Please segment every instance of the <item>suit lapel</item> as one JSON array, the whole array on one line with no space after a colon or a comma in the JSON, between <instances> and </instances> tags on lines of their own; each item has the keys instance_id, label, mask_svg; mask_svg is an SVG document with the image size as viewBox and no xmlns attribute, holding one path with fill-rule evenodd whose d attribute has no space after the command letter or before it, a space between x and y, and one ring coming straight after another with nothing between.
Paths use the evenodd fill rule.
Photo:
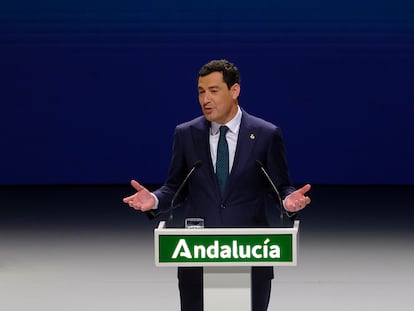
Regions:
<instances>
[{"instance_id":1,"label":"suit lapel","mask_svg":"<svg viewBox=\"0 0 414 311\"><path fill-rule=\"evenodd\" d=\"M243 113L239 131L238 138L234 160L231 172L229 178L227 188L225 195L226 196L229 189L234 189L232 184L236 182L239 176L245 168L246 164L249 159L251 155L252 150L254 146L256 137L257 136L256 129L249 121L249 115L243 111Z\"/></svg>"},{"instance_id":2,"label":"suit lapel","mask_svg":"<svg viewBox=\"0 0 414 311\"><path fill-rule=\"evenodd\" d=\"M214 171L214 168L211 157L209 137L210 133L210 124L207 120L203 118L200 122L196 123L192 129L192 133L194 150L198 157L202 161L202 165L207 173L208 181L215 187L219 190Z\"/></svg>"}]
</instances>

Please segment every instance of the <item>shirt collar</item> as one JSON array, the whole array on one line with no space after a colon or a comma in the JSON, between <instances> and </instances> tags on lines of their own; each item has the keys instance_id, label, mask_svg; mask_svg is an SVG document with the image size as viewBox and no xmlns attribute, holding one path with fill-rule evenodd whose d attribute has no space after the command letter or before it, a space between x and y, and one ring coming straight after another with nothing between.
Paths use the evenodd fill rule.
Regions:
<instances>
[{"instance_id":1,"label":"shirt collar","mask_svg":"<svg viewBox=\"0 0 414 311\"><path fill-rule=\"evenodd\" d=\"M214 135L218 134L220 126L225 125L227 126L232 133L238 133L240 126L242 116L242 112L239 106L238 105L238 110L234 118L225 124L220 124L213 121L211 123L211 134Z\"/></svg>"}]
</instances>

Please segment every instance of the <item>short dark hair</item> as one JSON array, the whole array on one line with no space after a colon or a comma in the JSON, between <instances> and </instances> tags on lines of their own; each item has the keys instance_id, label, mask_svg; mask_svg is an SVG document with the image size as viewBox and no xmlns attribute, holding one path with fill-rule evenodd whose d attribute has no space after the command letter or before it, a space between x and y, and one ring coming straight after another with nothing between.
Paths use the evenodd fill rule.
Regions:
<instances>
[{"instance_id":1,"label":"short dark hair","mask_svg":"<svg viewBox=\"0 0 414 311\"><path fill-rule=\"evenodd\" d=\"M206 76L214 72L221 72L223 75L223 79L229 89L236 83L240 84L240 74L236 66L230 62L224 59L219 60L213 60L204 65L200 70L198 74L198 78Z\"/></svg>"}]
</instances>

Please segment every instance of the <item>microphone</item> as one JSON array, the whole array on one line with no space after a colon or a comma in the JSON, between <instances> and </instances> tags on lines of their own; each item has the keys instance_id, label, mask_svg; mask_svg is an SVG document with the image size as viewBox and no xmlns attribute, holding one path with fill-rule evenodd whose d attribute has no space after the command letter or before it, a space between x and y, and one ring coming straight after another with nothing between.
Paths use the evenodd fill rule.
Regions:
<instances>
[{"instance_id":1,"label":"microphone","mask_svg":"<svg viewBox=\"0 0 414 311\"><path fill-rule=\"evenodd\" d=\"M263 174L270 185L278 200L278 202L280 206L280 219L282 226L283 224L283 211L284 209L280 194L269 175L265 169L261 161L260 160L256 160L256 164Z\"/></svg>"},{"instance_id":2,"label":"microphone","mask_svg":"<svg viewBox=\"0 0 414 311\"><path fill-rule=\"evenodd\" d=\"M173 224L173 210L175 209L174 205L177 198L186 184L188 180L195 170L201 166L202 165L202 161L198 160L199 161L196 161L190 170L187 174L177 190L174 195L171 202L170 207L170 213L168 222L168 227Z\"/></svg>"}]
</instances>

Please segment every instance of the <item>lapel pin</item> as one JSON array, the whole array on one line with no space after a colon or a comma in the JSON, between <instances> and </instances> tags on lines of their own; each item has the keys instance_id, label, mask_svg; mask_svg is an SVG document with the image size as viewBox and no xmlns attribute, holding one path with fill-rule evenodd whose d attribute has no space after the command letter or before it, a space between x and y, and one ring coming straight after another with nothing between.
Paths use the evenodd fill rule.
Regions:
<instances>
[{"instance_id":1,"label":"lapel pin","mask_svg":"<svg viewBox=\"0 0 414 311\"><path fill-rule=\"evenodd\" d=\"M250 139L253 140L255 139L255 136L252 132L250 135Z\"/></svg>"}]
</instances>

